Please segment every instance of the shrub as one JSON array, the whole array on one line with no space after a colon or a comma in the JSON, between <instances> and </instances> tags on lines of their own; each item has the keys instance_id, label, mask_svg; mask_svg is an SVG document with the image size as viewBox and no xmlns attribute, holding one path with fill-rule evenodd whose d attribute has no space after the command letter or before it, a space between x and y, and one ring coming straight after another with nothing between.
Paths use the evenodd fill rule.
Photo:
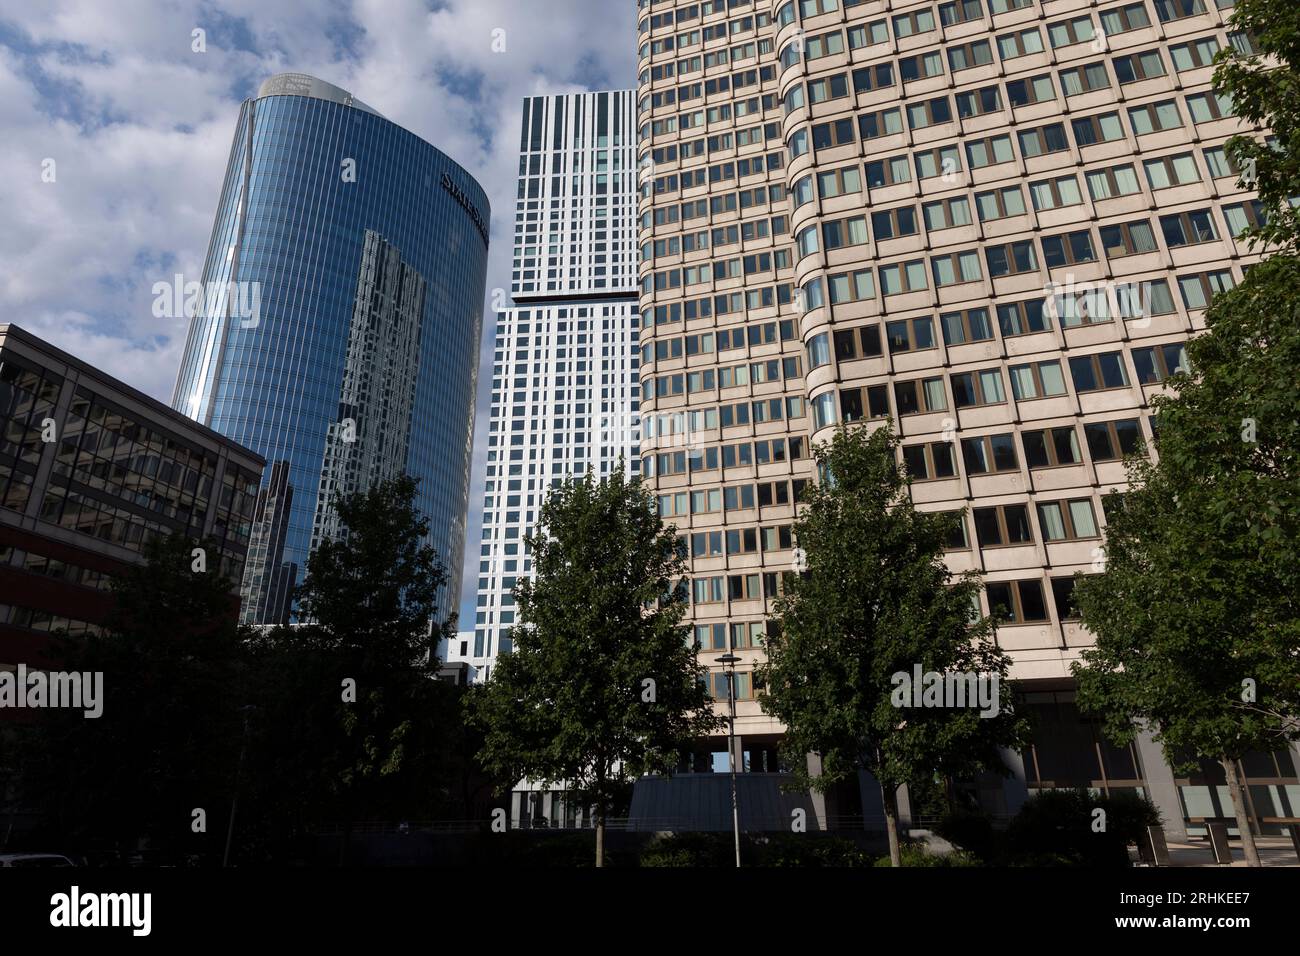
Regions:
<instances>
[{"instance_id":1,"label":"shrub","mask_svg":"<svg viewBox=\"0 0 1300 956\"><path fill-rule=\"evenodd\" d=\"M1160 824L1159 812L1149 801L1132 793L1093 796L1086 789L1044 791L1027 801L1006 831L1011 864L1053 866L1129 866L1127 845L1139 839L1146 826ZM1097 808L1105 811L1105 829L1100 832L1094 831L1094 812Z\"/></svg>"},{"instance_id":2,"label":"shrub","mask_svg":"<svg viewBox=\"0 0 1300 956\"><path fill-rule=\"evenodd\" d=\"M639 865L643 867L707 867L734 866L734 842L731 834L704 833L681 833L658 836L640 852Z\"/></svg>"},{"instance_id":3,"label":"shrub","mask_svg":"<svg viewBox=\"0 0 1300 956\"><path fill-rule=\"evenodd\" d=\"M960 849L967 851L984 862L991 862L999 855L1001 848L999 835L994 830L991 819L986 815L965 810L958 810L944 816L935 829L936 833Z\"/></svg>"},{"instance_id":4,"label":"shrub","mask_svg":"<svg viewBox=\"0 0 1300 956\"><path fill-rule=\"evenodd\" d=\"M804 835L783 834L769 837L755 848L754 857L755 865L773 867L863 867L872 865L872 856L860 848L851 840L841 837L827 837Z\"/></svg>"},{"instance_id":5,"label":"shrub","mask_svg":"<svg viewBox=\"0 0 1300 956\"><path fill-rule=\"evenodd\" d=\"M980 867L980 862L972 853L960 850L944 855L934 855L927 853L922 845L917 843L904 843L900 849L902 867ZM887 855L876 860L874 866L879 867L891 867L890 857Z\"/></svg>"}]
</instances>

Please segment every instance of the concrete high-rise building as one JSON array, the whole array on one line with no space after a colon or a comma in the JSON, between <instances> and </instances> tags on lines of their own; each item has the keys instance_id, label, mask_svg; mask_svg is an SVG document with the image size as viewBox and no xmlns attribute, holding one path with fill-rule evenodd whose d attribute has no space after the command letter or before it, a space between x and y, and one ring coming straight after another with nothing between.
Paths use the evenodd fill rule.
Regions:
<instances>
[{"instance_id":1,"label":"concrete high-rise building","mask_svg":"<svg viewBox=\"0 0 1300 956\"><path fill-rule=\"evenodd\" d=\"M808 448L844 421L897 430L915 502L926 510L968 510L964 531L947 552L952 571L980 568L986 581L983 609L1001 621L997 635L1038 723L1033 747L1006 757L1012 781L977 784L994 812L1012 813L1030 792L1051 787L1141 788L1159 802L1172 831L1230 811L1213 769L1176 779L1147 735L1131 748L1116 748L1076 709L1069 667L1091 641L1071 603L1072 577L1098 566L1106 521L1102 496L1124 486L1123 455L1152 447L1151 398L1184 359L1183 343L1202 326L1209 297L1233 285L1253 258L1235 236L1258 216L1256 205L1225 157L1224 142L1244 126L1210 86L1214 51L1252 42L1229 27L1226 0L714 0L641 0L639 18L638 155L653 171L640 196L643 469L663 512L690 540L691 618L716 695L726 704L726 679L714 659L729 650L739 655L739 765L750 772L779 770L772 748L783 728L761 712L751 677L773 600L795 559L790 531L802 487L813 478ZM1297 768L1285 753L1261 756L1247 770L1262 817L1292 815ZM704 745L693 769L726 769L726 738ZM870 786L832 806L827 813L873 813Z\"/></svg>"},{"instance_id":2,"label":"concrete high-rise building","mask_svg":"<svg viewBox=\"0 0 1300 956\"><path fill-rule=\"evenodd\" d=\"M268 460L242 589L244 621L268 624L286 621L311 548L339 530L331 500L405 472L420 480L416 504L430 524L429 539L448 569L439 607L448 613L459 591L488 242L489 204L478 182L439 150L329 83L300 73L274 76L242 105L173 403L179 411L256 450Z\"/></svg>"},{"instance_id":3,"label":"concrete high-rise building","mask_svg":"<svg viewBox=\"0 0 1300 956\"><path fill-rule=\"evenodd\" d=\"M499 310L494 353L482 540L479 544L479 581L469 661L477 681L485 679L497 654L510 649L508 632L516 620L511 588L532 570L524 539L537 520L545 492L567 476L608 476L622 458L630 475L639 475L637 371L636 184L636 131L632 90L532 97L524 100L512 269L512 307Z\"/></svg>"}]
</instances>

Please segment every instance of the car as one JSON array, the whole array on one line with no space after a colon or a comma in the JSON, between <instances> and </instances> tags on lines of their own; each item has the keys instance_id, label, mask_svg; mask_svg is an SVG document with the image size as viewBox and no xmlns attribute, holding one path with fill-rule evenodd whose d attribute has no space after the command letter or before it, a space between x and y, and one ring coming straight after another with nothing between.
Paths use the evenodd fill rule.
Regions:
<instances>
[{"instance_id":1,"label":"car","mask_svg":"<svg viewBox=\"0 0 1300 956\"><path fill-rule=\"evenodd\" d=\"M0 868L19 867L72 867L76 865L69 857L60 854L46 853L11 853L9 854L0 854Z\"/></svg>"}]
</instances>

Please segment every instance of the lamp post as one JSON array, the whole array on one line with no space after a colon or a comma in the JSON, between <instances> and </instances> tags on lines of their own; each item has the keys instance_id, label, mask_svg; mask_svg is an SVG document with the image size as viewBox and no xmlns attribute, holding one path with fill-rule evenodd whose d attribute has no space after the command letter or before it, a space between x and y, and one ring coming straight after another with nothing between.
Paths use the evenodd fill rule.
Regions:
<instances>
[{"instance_id":1,"label":"lamp post","mask_svg":"<svg viewBox=\"0 0 1300 956\"><path fill-rule=\"evenodd\" d=\"M741 660L735 655L729 652L717 658L718 662L728 668L727 676L729 713L728 749L730 765L732 813L733 817L733 830L736 864L737 868L741 867L736 767L735 738L735 688L734 684L735 666Z\"/></svg>"},{"instance_id":2,"label":"lamp post","mask_svg":"<svg viewBox=\"0 0 1300 956\"><path fill-rule=\"evenodd\" d=\"M222 863L222 867L226 868L229 864L238 800L246 749L250 718L258 709L255 705L247 704L241 707L241 712L243 716L243 730L232 799Z\"/></svg>"}]
</instances>

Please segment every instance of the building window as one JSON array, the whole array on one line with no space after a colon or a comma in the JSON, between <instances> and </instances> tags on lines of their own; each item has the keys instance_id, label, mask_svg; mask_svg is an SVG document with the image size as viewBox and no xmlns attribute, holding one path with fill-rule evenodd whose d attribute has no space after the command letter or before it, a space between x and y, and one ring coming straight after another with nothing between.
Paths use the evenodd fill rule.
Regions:
<instances>
[{"instance_id":1,"label":"building window","mask_svg":"<svg viewBox=\"0 0 1300 956\"><path fill-rule=\"evenodd\" d=\"M948 410L942 377L894 383L896 407L900 416L910 414L929 413Z\"/></svg>"},{"instance_id":2,"label":"building window","mask_svg":"<svg viewBox=\"0 0 1300 956\"><path fill-rule=\"evenodd\" d=\"M1000 371L995 369L956 374L950 375L952 386L955 406L957 409L1004 403L1005 397Z\"/></svg>"},{"instance_id":3,"label":"building window","mask_svg":"<svg viewBox=\"0 0 1300 956\"><path fill-rule=\"evenodd\" d=\"M1161 383L1174 374L1187 371L1188 367L1185 343L1174 343L1164 345L1133 350L1134 367L1140 384L1145 385Z\"/></svg>"},{"instance_id":4,"label":"building window","mask_svg":"<svg viewBox=\"0 0 1300 956\"><path fill-rule=\"evenodd\" d=\"M974 282L979 281L982 277L980 270L978 254L973 251L969 251L934 257L931 261L931 265L937 287Z\"/></svg>"},{"instance_id":5,"label":"building window","mask_svg":"<svg viewBox=\"0 0 1300 956\"><path fill-rule=\"evenodd\" d=\"M1036 27L1018 32L1002 35L997 38L997 42L1000 58L1005 61L1020 57L1029 54L1042 52L1044 48L1042 38Z\"/></svg>"},{"instance_id":6,"label":"building window","mask_svg":"<svg viewBox=\"0 0 1300 956\"><path fill-rule=\"evenodd\" d=\"M1150 26L1151 22L1144 3L1139 2L1128 4L1102 12L1100 18L1105 33L1112 36Z\"/></svg>"},{"instance_id":7,"label":"building window","mask_svg":"<svg viewBox=\"0 0 1300 956\"><path fill-rule=\"evenodd\" d=\"M893 321L886 324L886 335L891 353L930 349L936 347L933 324L933 320L928 317L914 319Z\"/></svg>"},{"instance_id":8,"label":"building window","mask_svg":"<svg viewBox=\"0 0 1300 956\"><path fill-rule=\"evenodd\" d=\"M1134 167L1127 164L1085 173L1089 192L1094 201L1098 201L1139 192L1140 186Z\"/></svg>"},{"instance_id":9,"label":"building window","mask_svg":"<svg viewBox=\"0 0 1300 956\"><path fill-rule=\"evenodd\" d=\"M861 139L866 140L903 132L901 113L899 109L896 108L875 113L858 115L858 132ZM813 133L816 140L816 126ZM834 124L838 127L840 121Z\"/></svg>"},{"instance_id":10,"label":"building window","mask_svg":"<svg viewBox=\"0 0 1300 956\"><path fill-rule=\"evenodd\" d=\"M1040 527L1045 541L1052 542L1098 538L1098 531L1092 506L1091 499L1084 498L1062 501L1040 502L1037 506Z\"/></svg>"},{"instance_id":11,"label":"building window","mask_svg":"<svg viewBox=\"0 0 1300 956\"><path fill-rule=\"evenodd\" d=\"M950 122L952 118L951 106L946 96L931 99L918 104L907 106L909 126L912 130L925 128L934 125Z\"/></svg>"},{"instance_id":12,"label":"building window","mask_svg":"<svg viewBox=\"0 0 1300 956\"><path fill-rule=\"evenodd\" d=\"M1154 0L1157 16L1161 22L1168 22L1207 12L1204 0Z\"/></svg>"},{"instance_id":13,"label":"building window","mask_svg":"<svg viewBox=\"0 0 1300 956\"><path fill-rule=\"evenodd\" d=\"M970 118L996 112L1002 109L1000 91L997 86L990 86L976 90L958 93L956 99L958 115L963 118Z\"/></svg>"},{"instance_id":14,"label":"building window","mask_svg":"<svg viewBox=\"0 0 1300 956\"><path fill-rule=\"evenodd\" d=\"M997 305L996 310L1000 329L1004 338L1050 330L1050 319L1045 309L1046 299L1034 299L1024 301Z\"/></svg>"},{"instance_id":15,"label":"building window","mask_svg":"<svg viewBox=\"0 0 1300 956\"><path fill-rule=\"evenodd\" d=\"M1049 620L1040 579L1018 581L986 583L985 588L989 603L990 615L1000 623L1015 624L1041 622Z\"/></svg>"},{"instance_id":16,"label":"building window","mask_svg":"<svg viewBox=\"0 0 1300 956\"><path fill-rule=\"evenodd\" d=\"M944 544L944 550L968 550L970 546L967 534L965 515L959 511L945 512L953 517L953 522Z\"/></svg>"},{"instance_id":17,"label":"building window","mask_svg":"<svg viewBox=\"0 0 1300 956\"><path fill-rule=\"evenodd\" d=\"M931 31L935 28L934 16L931 10L927 9L899 15L893 17L893 30L896 38L900 39Z\"/></svg>"},{"instance_id":18,"label":"building window","mask_svg":"<svg viewBox=\"0 0 1300 956\"><path fill-rule=\"evenodd\" d=\"M1160 217L1160 224L1167 246L1171 248L1213 241L1218 238L1209 209L1203 209L1168 215Z\"/></svg>"},{"instance_id":19,"label":"building window","mask_svg":"<svg viewBox=\"0 0 1300 956\"><path fill-rule=\"evenodd\" d=\"M979 475L1018 471L1019 467L1013 434L1006 433L962 439L962 451L965 468L968 475Z\"/></svg>"},{"instance_id":20,"label":"building window","mask_svg":"<svg viewBox=\"0 0 1300 956\"><path fill-rule=\"evenodd\" d=\"M1185 99L1193 124L1199 124L1235 115L1234 107L1230 96L1226 94L1218 94L1207 93L1188 95Z\"/></svg>"},{"instance_id":21,"label":"building window","mask_svg":"<svg viewBox=\"0 0 1300 956\"><path fill-rule=\"evenodd\" d=\"M1129 108L1128 112L1131 125L1135 134L1140 136L1155 132L1178 128L1183 125L1176 103L1172 99Z\"/></svg>"},{"instance_id":22,"label":"building window","mask_svg":"<svg viewBox=\"0 0 1300 956\"><path fill-rule=\"evenodd\" d=\"M964 198L954 198L925 204L922 208L927 231L936 231L972 223L968 201Z\"/></svg>"},{"instance_id":23,"label":"building window","mask_svg":"<svg viewBox=\"0 0 1300 956\"><path fill-rule=\"evenodd\" d=\"M1067 392L1059 360L1013 366L1009 370L1013 396L1018 401L1065 395Z\"/></svg>"},{"instance_id":24,"label":"building window","mask_svg":"<svg viewBox=\"0 0 1300 956\"><path fill-rule=\"evenodd\" d=\"M1060 82L1063 93L1068 97L1110 88L1109 78L1103 60L1094 63L1059 71Z\"/></svg>"},{"instance_id":25,"label":"building window","mask_svg":"<svg viewBox=\"0 0 1300 956\"><path fill-rule=\"evenodd\" d=\"M976 532L976 539L981 548L1011 546L1032 543L1033 537L1028 515L1028 507L1023 504L1011 504L993 507L977 508L973 510L973 521Z\"/></svg>"},{"instance_id":26,"label":"building window","mask_svg":"<svg viewBox=\"0 0 1300 956\"><path fill-rule=\"evenodd\" d=\"M961 170L960 154L956 146L948 146L916 153L915 160L918 178L923 179L956 173Z\"/></svg>"},{"instance_id":27,"label":"building window","mask_svg":"<svg viewBox=\"0 0 1300 956\"><path fill-rule=\"evenodd\" d=\"M1229 233L1234 239L1239 238L1244 231L1265 225L1267 218L1263 205L1259 200L1251 200L1247 202L1224 206L1222 210Z\"/></svg>"},{"instance_id":28,"label":"building window","mask_svg":"<svg viewBox=\"0 0 1300 956\"><path fill-rule=\"evenodd\" d=\"M1090 17L1084 16L1048 25L1049 42L1053 48L1059 48L1085 42L1091 41L1095 31Z\"/></svg>"},{"instance_id":29,"label":"building window","mask_svg":"<svg viewBox=\"0 0 1300 956\"><path fill-rule=\"evenodd\" d=\"M1112 461L1119 460L1126 455L1140 453L1143 447L1140 429L1137 418L1106 422L1090 423L1084 425L1085 439L1089 448L1090 455L1094 462Z\"/></svg>"},{"instance_id":30,"label":"building window","mask_svg":"<svg viewBox=\"0 0 1300 956\"><path fill-rule=\"evenodd\" d=\"M924 260L916 260L911 262L880 267L879 274L882 294L886 295L897 294L925 289L928 287Z\"/></svg>"},{"instance_id":31,"label":"building window","mask_svg":"<svg viewBox=\"0 0 1300 956\"><path fill-rule=\"evenodd\" d=\"M1113 63L1117 78L1122 85L1162 76L1166 73L1162 59L1156 49L1138 53L1115 57Z\"/></svg>"},{"instance_id":32,"label":"building window","mask_svg":"<svg viewBox=\"0 0 1300 956\"><path fill-rule=\"evenodd\" d=\"M939 52L931 52L906 57L899 60L899 71L901 79L906 82L943 75L943 61Z\"/></svg>"},{"instance_id":33,"label":"building window","mask_svg":"<svg viewBox=\"0 0 1300 956\"><path fill-rule=\"evenodd\" d=\"M964 311L945 313L940 316L940 322L943 332L945 344L951 346L972 342L993 340L993 334L988 311L983 307Z\"/></svg>"},{"instance_id":34,"label":"building window","mask_svg":"<svg viewBox=\"0 0 1300 956\"><path fill-rule=\"evenodd\" d=\"M1070 358L1070 369L1076 393L1126 387L1130 384L1125 368L1122 352L1117 351Z\"/></svg>"},{"instance_id":35,"label":"building window","mask_svg":"<svg viewBox=\"0 0 1300 956\"><path fill-rule=\"evenodd\" d=\"M1161 279L1118 285L1116 291L1119 313L1124 319L1135 319L1150 315L1169 314L1175 312L1175 308L1167 280Z\"/></svg>"},{"instance_id":36,"label":"building window","mask_svg":"<svg viewBox=\"0 0 1300 956\"><path fill-rule=\"evenodd\" d=\"M1170 54L1175 70L1180 72L1212 65L1214 56L1220 48L1217 38L1210 36L1186 43L1170 46Z\"/></svg>"},{"instance_id":37,"label":"building window","mask_svg":"<svg viewBox=\"0 0 1300 956\"><path fill-rule=\"evenodd\" d=\"M1022 155L1026 159L1061 151L1065 151L1070 147L1062 124L1051 124L1042 127L1017 134Z\"/></svg>"},{"instance_id":38,"label":"building window","mask_svg":"<svg viewBox=\"0 0 1300 956\"><path fill-rule=\"evenodd\" d=\"M860 358L877 357L882 355L880 328L878 324L853 329L835 330L834 335L834 346L837 361L845 361Z\"/></svg>"},{"instance_id":39,"label":"building window","mask_svg":"<svg viewBox=\"0 0 1300 956\"><path fill-rule=\"evenodd\" d=\"M885 210L871 213L871 228L877 242L897 237L915 234L918 230L915 206L904 206L895 209Z\"/></svg>"},{"instance_id":40,"label":"building window","mask_svg":"<svg viewBox=\"0 0 1300 956\"><path fill-rule=\"evenodd\" d=\"M1077 143L1080 148L1091 145L1123 139L1123 129L1117 111L1093 116L1075 119L1071 121L1073 132Z\"/></svg>"},{"instance_id":41,"label":"building window","mask_svg":"<svg viewBox=\"0 0 1300 956\"><path fill-rule=\"evenodd\" d=\"M991 46L987 40L981 40L957 46L950 47L947 52L950 68L953 73L967 69L991 64L993 59Z\"/></svg>"},{"instance_id":42,"label":"building window","mask_svg":"<svg viewBox=\"0 0 1300 956\"><path fill-rule=\"evenodd\" d=\"M857 193L861 191L861 180L859 168L855 165L818 174L818 186L820 195L824 199L828 199L851 193Z\"/></svg>"},{"instance_id":43,"label":"building window","mask_svg":"<svg viewBox=\"0 0 1300 956\"><path fill-rule=\"evenodd\" d=\"M954 25L959 23L982 19L983 13L980 0L952 0L952 2L940 4L939 9L940 22L946 26Z\"/></svg>"},{"instance_id":44,"label":"building window","mask_svg":"<svg viewBox=\"0 0 1300 956\"><path fill-rule=\"evenodd\" d=\"M1055 294L1051 300L1056 317L1062 328L1071 328L1086 325L1101 324L1111 321L1110 306L1106 289L1103 287L1075 292L1063 291Z\"/></svg>"},{"instance_id":45,"label":"building window","mask_svg":"<svg viewBox=\"0 0 1300 956\"><path fill-rule=\"evenodd\" d=\"M1051 579L1053 598L1058 620L1063 621L1080 619L1080 613L1074 602L1073 596L1075 581L1075 577L1057 577Z\"/></svg>"},{"instance_id":46,"label":"building window","mask_svg":"<svg viewBox=\"0 0 1300 956\"><path fill-rule=\"evenodd\" d=\"M898 183L911 181L911 164L907 156L898 156L890 159L871 161L866 164L866 176L868 186L872 188L880 188Z\"/></svg>"},{"instance_id":47,"label":"building window","mask_svg":"<svg viewBox=\"0 0 1300 956\"><path fill-rule=\"evenodd\" d=\"M975 194L976 205L981 222L987 222L1022 214L1027 211L1019 185L1005 187Z\"/></svg>"},{"instance_id":48,"label":"building window","mask_svg":"<svg viewBox=\"0 0 1300 956\"><path fill-rule=\"evenodd\" d=\"M1029 188L1035 210L1046 210L1083 203L1076 176L1070 175L1062 177L1030 183Z\"/></svg>"},{"instance_id":49,"label":"building window","mask_svg":"<svg viewBox=\"0 0 1300 956\"><path fill-rule=\"evenodd\" d=\"M1082 230L1063 235L1043 237L1042 242L1045 266L1051 268L1096 261L1096 255L1092 245L1090 232Z\"/></svg>"},{"instance_id":50,"label":"building window","mask_svg":"<svg viewBox=\"0 0 1300 956\"><path fill-rule=\"evenodd\" d=\"M1144 220L1099 228L1099 236L1105 255L1111 259L1132 255L1158 251L1158 246L1154 236L1154 232L1149 222Z\"/></svg>"},{"instance_id":51,"label":"building window","mask_svg":"<svg viewBox=\"0 0 1300 956\"><path fill-rule=\"evenodd\" d=\"M1036 271L1038 267L1033 245L1031 239L1007 244L986 247L985 254L989 274L992 278Z\"/></svg>"},{"instance_id":52,"label":"building window","mask_svg":"<svg viewBox=\"0 0 1300 956\"><path fill-rule=\"evenodd\" d=\"M903 447L902 454L909 478L914 481L924 481L951 478L956 476L956 462L952 444L947 442L938 442Z\"/></svg>"},{"instance_id":53,"label":"building window","mask_svg":"<svg viewBox=\"0 0 1300 956\"><path fill-rule=\"evenodd\" d=\"M1082 458L1076 431L1072 425L1047 429L1022 432L1022 441L1024 446L1026 463L1030 469L1034 469L1078 464L1082 462Z\"/></svg>"},{"instance_id":54,"label":"building window","mask_svg":"<svg viewBox=\"0 0 1300 956\"><path fill-rule=\"evenodd\" d=\"M1009 135L1002 135L987 138L967 143L966 150L968 159L971 169L977 169L989 166L1012 161L1014 157L1014 153Z\"/></svg>"},{"instance_id":55,"label":"building window","mask_svg":"<svg viewBox=\"0 0 1300 956\"><path fill-rule=\"evenodd\" d=\"M1235 281L1230 271L1222 270L1177 278L1186 307L1190 310L1206 308L1214 294L1231 289L1235 286ZM1168 310L1172 312L1172 301Z\"/></svg>"}]
</instances>

